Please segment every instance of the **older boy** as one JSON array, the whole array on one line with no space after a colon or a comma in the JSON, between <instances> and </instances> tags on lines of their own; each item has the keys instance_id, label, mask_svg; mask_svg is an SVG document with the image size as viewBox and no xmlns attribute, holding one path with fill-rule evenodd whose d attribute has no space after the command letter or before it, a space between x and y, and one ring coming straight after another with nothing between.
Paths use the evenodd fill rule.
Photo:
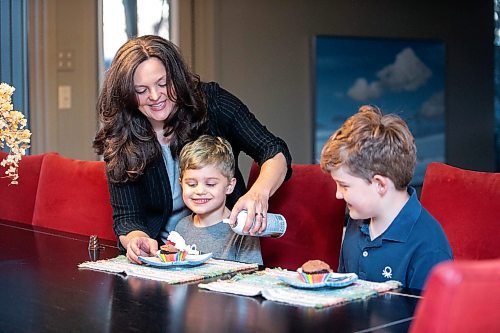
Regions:
<instances>
[{"instance_id":1,"label":"older boy","mask_svg":"<svg viewBox=\"0 0 500 333\"><path fill-rule=\"evenodd\" d=\"M223 218L228 218L231 212L225 205L226 195L232 193L237 180L234 178L235 166L235 160L229 143L224 138L204 135L193 142L189 143L182 149L179 157L180 177L183 201L193 214L180 220L175 229L178 233L182 235L188 244L196 244L198 249L204 252L212 252L215 258L225 259L244 262L262 264L259 238L239 235L233 232L228 224L222 222Z\"/></svg>"},{"instance_id":2,"label":"older boy","mask_svg":"<svg viewBox=\"0 0 500 333\"><path fill-rule=\"evenodd\" d=\"M337 198L346 200L350 218L347 225L338 268L338 272L355 272L362 279L379 282L390 280L399 280L406 288L423 289L427 277L432 267L439 262L452 259L452 252L448 241L439 223L421 206L414 188L408 186L413 176L416 160L416 149L413 137L405 122L397 115L383 115L376 106L362 106L357 113L348 119L329 139L323 148L321 155L321 168L326 172L330 173L337 186Z\"/></svg>"}]
</instances>

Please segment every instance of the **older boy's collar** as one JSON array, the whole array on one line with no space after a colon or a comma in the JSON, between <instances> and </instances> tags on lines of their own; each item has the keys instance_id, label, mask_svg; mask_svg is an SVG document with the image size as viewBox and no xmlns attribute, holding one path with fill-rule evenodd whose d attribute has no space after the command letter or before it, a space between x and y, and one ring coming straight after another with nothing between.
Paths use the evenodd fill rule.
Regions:
<instances>
[{"instance_id":1,"label":"older boy's collar","mask_svg":"<svg viewBox=\"0 0 500 333\"><path fill-rule=\"evenodd\" d=\"M410 197L399 213L386 231L381 235L382 239L387 240L402 242L406 242L408 239L413 228L413 227L421 213L422 208L418 200L415 189L413 187L409 187L408 190Z\"/></svg>"}]
</instances>

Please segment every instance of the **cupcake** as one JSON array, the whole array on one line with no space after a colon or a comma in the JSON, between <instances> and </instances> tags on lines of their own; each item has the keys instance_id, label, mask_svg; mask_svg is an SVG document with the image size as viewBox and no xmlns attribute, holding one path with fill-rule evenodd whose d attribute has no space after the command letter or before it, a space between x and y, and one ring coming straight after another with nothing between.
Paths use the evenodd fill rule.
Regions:
<instances>
[{"instance_id":1,"label":"cupcake","mask_svg":"<svg viewBox=\"0 0 500 333\"><path fill-rule=\"evenodd\" d=\"M332 271L328 264L320 260L309 260L301 266L298 270L299 276L301 279L303 281L310 284L321 283L325 281L329 276Z\"/></svg>"},{"instance_id":2,"label":"cupcake","mask_svg":"<svg viewBox=\"0 0 500 333\"><path fill-rule=\"evenodd\" d=\"M160 250L157 255L162 262L169 262L184 261L186 257L187 253L187 251L181 251L178 249L172 244L168 242L166 243L168 244L160 246Z\"/></svg>"}]
</instances>

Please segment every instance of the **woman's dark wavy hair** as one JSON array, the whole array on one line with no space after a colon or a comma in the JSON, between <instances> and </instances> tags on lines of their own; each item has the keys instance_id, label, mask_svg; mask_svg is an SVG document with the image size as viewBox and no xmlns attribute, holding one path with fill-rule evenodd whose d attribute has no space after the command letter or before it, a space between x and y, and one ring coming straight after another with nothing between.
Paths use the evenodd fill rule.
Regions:
<instances>
[{"instance_id":1,"label":"woman's dark wavy hair","mask_svg":"<svg viewBox=\"0 0 500 333\"><path fill-rule=\"evenodd\" d=\"M158 58L166 67L168 96L176 105L164 123L165 136L171 136L170 147L173 155L177 157L184 144L195 139L206 130L207 112L199 76L190 72L177 47L172 43L158 36L146 35L128 40L117 52L106 74L96 107L100 124L100 128L97 133L93 142L93 146L98 155L103 155L106 165L106 171L110 182L118 183L132 181L143 174L146 165L154 159L161 157L161 148L152 126L148 120L138 109L138 100L135 92L133 78L138 65L153 57Z\"/></svg>"}]
</instances>

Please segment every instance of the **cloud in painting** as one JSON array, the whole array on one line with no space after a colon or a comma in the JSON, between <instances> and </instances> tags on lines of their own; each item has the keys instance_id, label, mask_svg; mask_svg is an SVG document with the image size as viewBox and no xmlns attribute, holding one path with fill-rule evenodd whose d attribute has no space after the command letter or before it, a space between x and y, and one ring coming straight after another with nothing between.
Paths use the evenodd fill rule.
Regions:
<instances>
[{"instance_id":1,"label":"cloud in painting","mask_svg":"<svg viewBox=\"0 0 500 333\"><path fill-rule=\"evenodd\" d=\"M352 98L359 101L368 100L366 99L379 97L382 93L382 88L380 82L375 81L370 83L364 78L358 78L355 82L353 86L348 90L347 94Z\"/></svg>"},{"instance_id":2,"label":"cloud in painting","mask_svg":"<svg viewBox=\"0 0 500 333\"><path fill-rule=\"evenodd\" d=\"M377 73L377 75L384 86L394 91L415 91L421 86L425 84L427 80L432 76L432 72L417 56L411 48L405 48L397 55L394 63L385 67Z\"/></svg>"},{"instance_id":3,"label":"cloud in painting","mask_svg":"<svg viewBox=\"0 0 500 333\"><path fill-rule=\"evenodd\" d=\"M359 101L367 100L367 99L381 96L385 90L398 91L414 91L425 84L432 75L432 71L422 62L411 48L405 48L396 55L395 62L386 66L376 73L379 80L369 83L366 78L358 78L348 91L347 94L352 98Z\"/></svg>"},{"instance_id":4,"label":"cloud in painting","mask_svg":"<svg viewBox=\"0 0 500 333\"><path fill-rule=\"evenodd\" d=\"M422 108L420 110L420 114L425 117L438 117L443 115L445 111L444 100L444 92L442 91L438 92L433 95L427 100L422 104Z\"/></svg>"}]
</instances>

